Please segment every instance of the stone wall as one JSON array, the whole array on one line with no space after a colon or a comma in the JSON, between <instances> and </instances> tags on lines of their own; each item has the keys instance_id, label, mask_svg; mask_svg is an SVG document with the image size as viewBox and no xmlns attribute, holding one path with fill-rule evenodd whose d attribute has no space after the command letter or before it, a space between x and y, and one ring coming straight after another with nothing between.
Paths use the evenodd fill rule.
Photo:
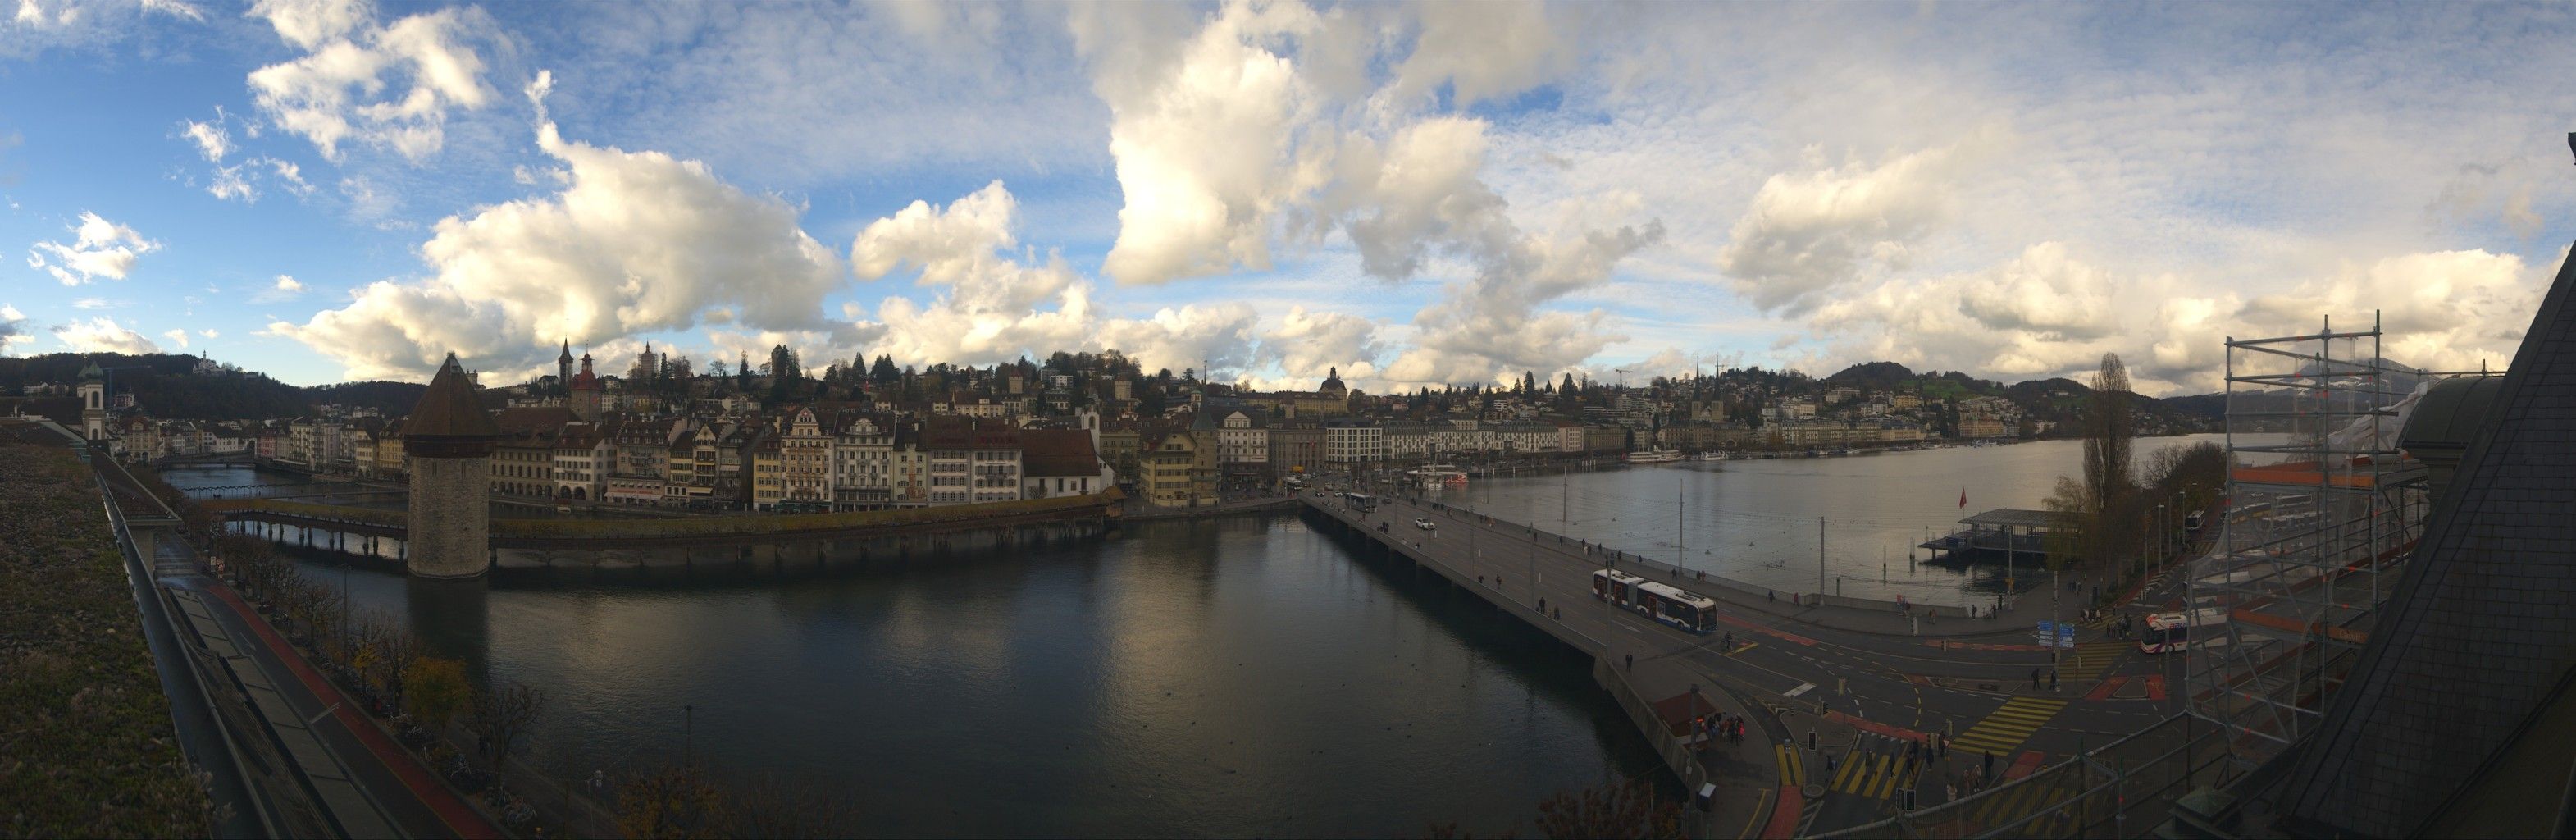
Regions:
<instances>
[{"instance_id":1,"label":"stone wall","mask_svg":"<svg viewBox=\"0 0 2576 840\"><path fill-rule=\"evenodd\" d=\"M443 578L473 577L485 573L489 562L489 513L485 498L489 477L489 457L455 458L414 457L410 479L407 570L415 576Z\"/></svg>"}]
</instances>

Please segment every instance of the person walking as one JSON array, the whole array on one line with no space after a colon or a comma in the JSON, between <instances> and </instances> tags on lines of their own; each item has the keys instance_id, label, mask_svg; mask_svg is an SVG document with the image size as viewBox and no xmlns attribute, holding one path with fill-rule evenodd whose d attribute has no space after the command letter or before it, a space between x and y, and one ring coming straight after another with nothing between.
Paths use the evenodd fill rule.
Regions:
<instances>
[{"instance_id":1,"label":"person walking","mask_svg":"<svg viewBox=\"0 0 2576 840\"><path fill-rule=\"evenodd\" d=\"M1633 654L1624 654L1625 671L1633 672L1633 666L1634 658Z\"/></svg>"},{"instance_id":2,"label":"person walking","mask_svg":"<svg viewBox=\"0 0 2576 840\"><path fill-rule=\"evenodd\" d=\"M1980 778L1991 776L1993 772L1993 766L1994 756L1992 750L1989 749L1984 752L1984 758L1983 771Z\"/></svg>"}]
</instances>

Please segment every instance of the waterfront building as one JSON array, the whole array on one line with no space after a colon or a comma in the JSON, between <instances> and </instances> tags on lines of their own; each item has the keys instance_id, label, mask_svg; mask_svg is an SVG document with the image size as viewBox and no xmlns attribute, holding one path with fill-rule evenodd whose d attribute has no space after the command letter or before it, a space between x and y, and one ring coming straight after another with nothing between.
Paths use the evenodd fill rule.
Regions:
<instances>
[{"instance_id":1,"label":"waterfront building","mask_svg":"<svg viewBox=\"0 0 2576 840\"><path fill-rule=\"evenodd\" d=\"M1030 429L1019 432L1024 474L1021 495L1025 498L1048 498L1087 494L1102 491L1112 484L1113 474L1104 467L1094 450L1090 434L1082 429Z\"/></svg>"},{"instance_id":2,"label":"waterfront building","mask_svg":"<svg viewBox=\"0 0 2576 840\"><path fill-rule=\"evenodd\" d=\"M1273 470L1283 474L1310 474L1325 470L1326 435L1321 423L1311 420L1291 420L1272 426L1268 436L1271 448L1270 461Z\"/></svg>"},{"instance_id":3,"label":"waterfront building","mask_svg":"<svg viewBox=\"0 0 2576 840\"><path fill-rule=\"evenodd\" d=\"M1140 455L1139 485L1149 503L1164 507L1192 507L1215 504L1213 481L1205 483L1204 490L1194 476L1201 455L1195 437L1183 429L1150 433L1141 440L1144 450Z\"/></svg>"},{"instance_id":4,"label":"waterfront building","mask_svg":"<svg viewBox=\"0 0 2576 840\"><path fill-rule=\"evenodd\" d=\"M896 429L893 416L852 411L842 418L842 424L830 446L832 504L835 511L875 510L889 506L893 500L893 447Z\"/></svg>"},{"instance_id":5,"label":"waterfront building","mask_svg":"<svg viewBox=\"0 0 2576 840\"><path fill-rule=\"evenodd\" d=\"M1413 420L1395 420L1384 423L1382 427L1389 460L1418 461L1430 459L1433 449L1432 424Z\"/></svg>"},{"instance_id":6,"label":"waterfront building","mask_svg":"<svg viewBox=\"0 0 2576 840\"><path fill-rule=\"evenodd\" d=\"M730 509L742 509L754 504L755 487L754 462L759 446L773 438L766 423L745 421L728 428L718 440L715 451L714 484L709 500Z\"/></svg>"},{"instance_id":7,"label":"waterfront building","mask_svg":"<svg viewBox=\"0 0 2576 840\"><path fill-rule=\"evenodd\" d=\"M1329 421L1325 426L1326 461L1330 464L1347 466L1380 462L1386 458L1384 431L1375 421L1351 419Z\"/></svg>"},{"instance_id":8,"label":"waterfront building","mask_svg":"<svg viewBox=\"0 0 2576 840\"><path fill-rule=\"evenodd\" d=\"M406 421L404 445L410 459L406 561L410 574L427 577L469 577L482 574L488 566L488 506L485 496L490 480L489 458L501 429L483 409L457 358L450 353Z\"/></svg>"},{"instance_id":9,"label":"waterfront building","mask_svg":"<svg viewBox=\"0 0 2576 840\"><path fill-rule=\"evenodd\" d=\"M923 507L929 504L931 488L929 480L929 454L923 444L920 424L900 423L896 427L888 458L889 470L892 477L892 506L898 508Z\"/></svg>"},{"instance_id":10,"label":"waterfront building","mask_svg":"<svg viewBox=\"0 0 2576 840\"><path fill-rule=\"evenodd\" d=\"M602 498L606 478L614 465L616 449L611 430L594 423L575 422L566 425L555 438L552 463L555 498L579 501L595 501Z\"/></svg>"},{"instance_id":11,"label":"waterfront building","mask_svg":"<svg viewBox=\"0 0 2576 840\"><path fill-rule=\"evenodd\" d=\"M362 424L350 434L354 453L355 475L370 478L374 476L374 467L377 460L378 432L373 424Z\"/></svg>"},{"instance_id":12,"label":"waterfront building","mask_svg":"<svg viewBox=\"0 0 2576 840\"><path fill-rule=\"evenodd\" d=\"M1623 452L1629 450L1629 430L1624 427L1613 425L1586 425L1584 429L1584 440L1583 451L1590 453L1608 453Z\"/></svg>"},{"instance_id":13,"label":"waterfront building","mask_svg":"<svg viewBox=\"0 0 2576 840\"><path fill-rule=\"evenodd\" d=\"M491 419L498 432L487 459L490 473L489 492L495 495L550 497L554 494L555 442L566 424L573 420L570 410L560 407L505 408Z\"/></svg>"},{"instance_id":14,"label":"waterfront building","mask_svg":"<svg viewBox=\"0 0 2576 840\"><path fill-rule=\"evenodd\" d=\"M757 511L775 511L786 497L782 439L775 435L763 437L750 448L751 508Z\"/></svg>"},{"instance_id":15,"label":"waterfront building","mask_svg":"<svg viewBox=\"0 0 2576 840\"><path fill-rule=\"evenodd\" d=\"M1236 410L1225 414L1217 433L1220 466L1230 473L1258 474L1267 471L1269 461L1266 416L1251 410Z\"/></svg>"},{"instance_id":16,"label":"waterfront building","mask_svg":"<svg viewBox=\"0 0 2576 840\"><path fill-rule=\"evenodd\" d=\"M929 480L929 504L934 506L1016 500L1020 498L1022 469L1018 430L1003 422L954 416L937 416L925 422L922 434L922 447L927 453L927 472Z\"/></svg>"},{"instance_id":17,"label":"waterfront building","mask_svg":"<svg viewBox=\"0 0 2576 840\"><path fill-rule=\"evenodd\" d=\"M833 504L833 434L810 405L795 411L781 440L782 500L808 512L826 510Z\"/></svg>"}]
</instances>

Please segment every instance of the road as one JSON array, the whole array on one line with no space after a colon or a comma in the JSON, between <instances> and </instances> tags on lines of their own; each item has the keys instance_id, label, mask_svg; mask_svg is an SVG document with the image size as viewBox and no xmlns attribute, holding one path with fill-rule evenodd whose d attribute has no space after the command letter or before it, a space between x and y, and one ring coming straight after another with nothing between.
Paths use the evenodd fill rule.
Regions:
<instances>
[{"instance_id":1,"label":"road","mask_svg":"<svg viewBox=\"0 0 2576 840\"><path fill-rule=\"evenodd\" d=\"M1773 710L1762 723L1779 748L1774 775L1788 787L1818 794L1802 806L1800 834L1865 823L1896 814L1904 787L1916 787L1918 809L1944 801L1951 785L1983 770L1991 751L1994 777L2013 777L2144 728L2172 714L2163 663L2087 627L2074 651L2062 651L2057 691L2032 687L2032 675L2050 661L2017 614L1990 622L1953 617L1918 626L1912 616L1840 616L1832 626L1792 617L1803 608L1744 599L1737 593L1629 560L1620 569L1720 599L1722 632L1696 636L1591 598L1591 575L1610 553L1453 508L1388 498L1373 515L1354 515L1330 495L1309 494L1304 499L1313 507L1466 572L1467 585L1485 587L1498 599L1532 609L1544 598L1547 618L1599 642L1617 658L1634 655L1639 676L1658 670L1683 681L1723 689ZM1955 741L1947 759L1906 760L1906 746L1936 732ZM1986 808L1984 823L1993 825L2049 803L2043 794L2013 809ZM1811 730L1817 750L1804 749ZM1416 516L1436 526L1419 529ZM2046 617L2043 600L2031 608Z\"/></svg>"}]
</instances>

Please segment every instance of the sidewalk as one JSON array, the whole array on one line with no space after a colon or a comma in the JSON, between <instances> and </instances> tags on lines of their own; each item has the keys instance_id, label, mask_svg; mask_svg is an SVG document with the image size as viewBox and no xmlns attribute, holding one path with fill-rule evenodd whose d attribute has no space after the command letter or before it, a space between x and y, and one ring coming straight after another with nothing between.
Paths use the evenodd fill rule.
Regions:
<instances>
[{"instance_id":1,"label":"sidewalk","mask_svg":"<svg viewBox=\"0 0 2576 840\"><path fill-rule=\"evenodd\" d=\"M1679 650L1657 649L1649 645L1629 644L1614 647L1604 658L1614 674L1670 724L1678 716L1683 731L1663 733L1693 747L1692 755L1707 784L1715 785L1711 811L1693 815L1705 819L1708 830L1703 836L1735 838L1788 837L1773 821L1782 810L1779 802L1789 802L1786 812L1793 824L1797 814L1797 791L1783 791L1777 755L1761 709L1712 681L1693 683L1690 669L1664 667L1622 668L1623 656L1635 654L1642 665L1655 658L1679 655ZM1688 727L1694 711L1713 717L1726 715L1741 716L1748 726L1742 741L1700 737ZM1686 797L1696 797L1698 790L1684 791Z\"/></svg>"}]
</instances>

